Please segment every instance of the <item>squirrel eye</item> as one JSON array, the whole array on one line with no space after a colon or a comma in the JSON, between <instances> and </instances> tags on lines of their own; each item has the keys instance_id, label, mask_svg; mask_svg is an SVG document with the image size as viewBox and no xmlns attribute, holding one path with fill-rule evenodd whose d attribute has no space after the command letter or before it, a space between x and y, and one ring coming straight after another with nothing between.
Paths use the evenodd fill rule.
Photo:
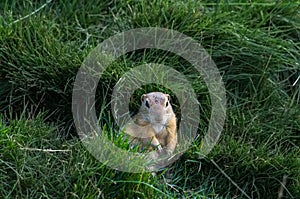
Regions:
<instances>
[{"instance_id":1,"label":"squirrel eye","mask_svg":"<svg viewBox=\"0 0 300 199\"><path fill-rule=\"evenodd\" d=\"M150 108L149 102L147 101L146 100L145 104L147 108Z\"/></svg>"},{"instance_id":2,"label":"squirrel eye","mask_svg":"<svg viewBox=\"0 0 300 199\"><path fill-rule=\"evenodd\" d=\"M167 108L169 104L169 103L167 100L166 105Z\"/></svg>"}]
</instances>

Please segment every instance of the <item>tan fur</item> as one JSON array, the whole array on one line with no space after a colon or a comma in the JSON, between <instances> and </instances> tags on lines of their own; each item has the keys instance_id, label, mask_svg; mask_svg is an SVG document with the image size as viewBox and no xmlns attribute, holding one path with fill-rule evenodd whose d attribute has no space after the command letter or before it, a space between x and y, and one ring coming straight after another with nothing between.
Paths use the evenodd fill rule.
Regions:
<instances>
[{"instance_id":1,"label":"tan fur","mask_svg":"<svg viewBox=\"0 0 300 199\"><path fill-rule=\"evenodd\" d=\"M154 146L161 152L164 148L168 154L172 153L175 149L177 142L177 136L176 117L174 113L171 105L169 101L170 95L159 92L151 92L153 93L144 94L141 98L141 107L138 113L133 117L133 121L127 125L125 131L131 135L130 141L137 143L139 143L144 147L150 144L149 150L152 150Z\"/></svg>"}]
</instances>

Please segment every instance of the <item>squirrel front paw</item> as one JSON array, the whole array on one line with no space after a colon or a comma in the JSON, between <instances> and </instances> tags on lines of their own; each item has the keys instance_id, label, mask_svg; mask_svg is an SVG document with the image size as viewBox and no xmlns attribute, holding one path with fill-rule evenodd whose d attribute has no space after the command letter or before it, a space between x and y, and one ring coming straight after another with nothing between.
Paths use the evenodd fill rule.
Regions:
<instances>
[{"instance_id":1,"label":"squirrel front paw","mask_svg":"<svg viewBox=\"0 0 300 199\"><path fill-rule=\"evenodd\" d=\"M160 153L163 149L161 145L158 145L157 148Z\"/></svg>"}]
</instances>

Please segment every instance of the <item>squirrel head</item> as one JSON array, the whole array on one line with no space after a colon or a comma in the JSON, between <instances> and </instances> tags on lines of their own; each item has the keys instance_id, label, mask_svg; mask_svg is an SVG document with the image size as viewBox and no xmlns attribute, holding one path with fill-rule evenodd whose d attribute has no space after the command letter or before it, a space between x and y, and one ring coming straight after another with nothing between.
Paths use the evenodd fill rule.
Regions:
<instances>
[{"instance_id":1,"label":"squirrel head","mask_svg":"<svg viewBox=\"0 0 300 199\"><path fill-rule=\"evenodd\" d=\"M140 110L144 120L150 123L153 128L156 132L156 133L160 133L167 124L169 119L172 117L173 112L172 107L169 100L170 100L170 95L159 92L153 92L146 94L142 95L141 100L142 105Z\"/></svg>"}]
</instances>

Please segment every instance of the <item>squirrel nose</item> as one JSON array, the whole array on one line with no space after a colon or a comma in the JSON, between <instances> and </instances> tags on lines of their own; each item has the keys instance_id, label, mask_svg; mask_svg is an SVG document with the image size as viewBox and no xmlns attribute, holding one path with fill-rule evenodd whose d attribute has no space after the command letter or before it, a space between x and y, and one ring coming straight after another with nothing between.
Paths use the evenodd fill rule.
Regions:
<instances>
[{"instance_id":1,"label":"squirrel nose","mask_svg":"<svg viewBox=\"0 0 300 199\"><path fill-rule=\"evenodd\" d=\"M156 123L157 122L161 122L162 120L162 118L155 118Z\"/></svg>"},{"instance_id":2,"label":"squirrel nose","mask_svg":"<svg viewBox=\"0 0 300 199\"><path fill-rule=\"evenodd\" d=\"M156 116L152 118L152 121L159 123L161 123L163 121L163 117L159 115L156 115Z\"/></svg>"}]
</instances>

